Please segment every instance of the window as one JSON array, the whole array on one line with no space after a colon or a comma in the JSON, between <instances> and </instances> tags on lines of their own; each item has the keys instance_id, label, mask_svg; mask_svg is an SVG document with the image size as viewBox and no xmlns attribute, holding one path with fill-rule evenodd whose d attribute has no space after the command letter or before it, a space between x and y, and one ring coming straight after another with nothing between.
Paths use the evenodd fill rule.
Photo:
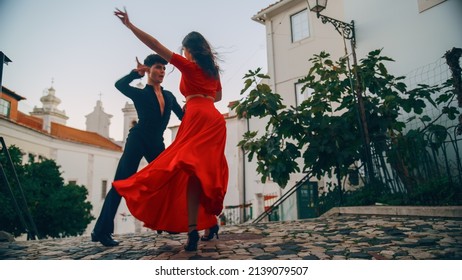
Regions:
<instances>
[{"instance_id":1,"label":"window","mask_svg":"<svg viewBox=\"0 0 462 280\"><path fill-rule=\"evenodd\" d=\"M304 101L312 94L313 90L310 88L305 88L303 92L302 93L302 89L304 85L303 83L297 83L295 84L296 106L298 106Z\"/></svg>"},{"instance_id":2,"label":"window","mask_svg":"<svg viewBox=\"0 0 462 280\"><path fill-rule=\"evenodd\" d=\"M291 24L292 42L295 42L301 40L310 36L309 32L308 15L308 11L309 10L305 9L291 16Z\"/></svg>"},{"instance_id":3,"label":"window","mask_svg":"<svg viewBox=\"0 0 462 280\"><path fill-rule=\"evenodd\" d=\"M29 163L33 163L36 162L36 155L32 153L28 153L28 161Z\"/></svg>"},{"instance_id":4,"label":"window","mask_svg":"<svg viewBox=\"0 0 462 280\"><path fill-rule=\"evenodd\" d=\"M77 180L69 180L68 183L70 185L77 185Z\"/></svg>"},{"instance_id":5,"label":"window","mask_svg":"<svg viewBox=\"0 0 462 280\"><path fill-rule=\"evenodd\" d=\"M107 182L109 181L105 180L102 180L101 196L101 199L104 199L106 195L107 191Z\"/></svg>"},{"instance_id":6,"label":"window","mask_svg":"<svg viewBox=\"0 0 462 280\"><path fill-rule=\"evenodd\" d=\"M10 116L10 112L11 104L10 102L4 99L0 99L0 115L8 117Z\"/></svg>"}]
</instances>

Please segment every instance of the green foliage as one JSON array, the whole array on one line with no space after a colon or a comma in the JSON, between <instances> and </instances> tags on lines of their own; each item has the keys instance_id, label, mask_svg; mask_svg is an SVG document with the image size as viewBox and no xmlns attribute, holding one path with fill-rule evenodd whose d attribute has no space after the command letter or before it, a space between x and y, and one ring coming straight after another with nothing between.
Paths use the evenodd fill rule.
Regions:
<instances>
[{"instance_id":1,"label":"green foliage","mask_svg":"<svg viewBox=\"0 0 462 280\"><path fill-rule=\"evenodd\" d=\"M3 174L0 174L0 206L0 229L11 233L17 236L25 232L24 228L20 222L10 190L7 187L5 180L7 178L10 183L15 197L20 198L20 192L16 185L10 182L15 182L16 175L21 178L24 173L24 168L21 164L22 158L22 153L20 149L13 145L8 148L12 164L16 170L16 174L12 168L11 169L5 153L0 150L0 161L6 176L4 179Z\"/></svg>"},{"instance_id":2,"label":"green foliage","mask_svg":"<svg viewBox=\"0 0 462 280\"><path fill-rule=\"evenodd\" d=\"M282 98L278 95L272 93L270 87L266 84L258 84L256 79L259 78L263 79L269 77L260 73L261 69L260 67L255 71L249 71L249 73L244 76L245 82L244 81L245 86L241 93L242 94L250 88L254 84L257 86L253 89L252 89L246 99L243 100L239 103L235 104L232 108L236 108L236 111L239 116L244 116L248 118L255 117L263 117L269 115L277 115L277 112L285 107L282 103Z\"/></svg>"},{"instance_id":3,"label":"green foliage","mask_svg":"<svg viewBox=\"0 0 462 280\"><path fill-rule=\"evenodd\" d=\"M404 160L406 154L414 153L410 139L417 134L421 139L425 131L432 131L436 138L441 137L441 130L435 123L437 119L444 115L453 120L460 112L455 108L447 105L454 98L449 82L436 86L420 85L409 91L403 81L405 77L396 77L389 73L384 64L394 60L381 54L381 50L373 50L350 71L346 60L333 61L328 53L322 52L310 59L311 67L306 77L298 81L304 84L302 90L310 89L313 91L308 98L297 107L288 108L282 104L282 98L278 93L274 93L268 85L257 82L257 78L269 78L259 73L260 69L250 72L244 77L245 85L241 95L254 86L248 95L234 105L238 116L247 118L256 117L269 119L264 131L251 131L246 133L239 144L247 153L250 161L256 156L258 173L262 175L262 183L270 178L284 188L293 172L311 172L315 177L332 176L335 171L340 183L348 173L351 166L366 162L365 143L362 131L364 127L360 117L364 113L371 147L383 162L387 161L401 176L409 192L419 182L409 177L408 164ZM408 121L417 118L423 123L423 128L405 133L406 120L399 118L405 112L413 116ZM424 110L427 106L442 107L441 115L433 118L425 114ZM371 180L369 188L385 188L379 183ZM303 159L303 166L299 167L296 163L298 159ZM392 148L386 143L394 143ZM363 102L360 107L360 97Z\"/></svg>"},{"instance_id":4,"label":"green foliage","mask_svg":"<svg viewBox=\"0 0 462 280\"><path fill-rule=\"evenodd\" d=\"M42 159L38 162L31 161L25 165L21 165L22 153L16 146L10 146L8 149L15 167L29 210L37 228L39 238L54 237L61 237L81 235L84 231L89 223L95 218L91 216L92 205L87 201L88 191L84 186L72 185L65 185L60 173L59 169L54 160ZM26 230L20 222L17 211L14 207L14 203L7 187L2 185L0 189L0 202L2 206L0 209L0 229L11 233L18 236L26 232ZM7 168L5 154L1 153L0 158L15 197L18 201L22 201L20 189L15 180L11 168ZM21 203L20 208L24 208Z\"/></svg>"},{"instance_id":5,"label":"green foliage","mask_svg":"<svg viewBox=\"0 0 462 280\"><path fill-rule=\"evenodd\" d=\"M242 94L246 91L254 84L255 88L251 90L246 99L236 104L233 108L235 108L238 116L247 118L256 117L260 118L269 116L269 120L264 133L264 137L256 138L258 131L244 133L244 138L238 145L244 148L248 152L248 156L251 161L256 155L257 161L257 172L262 175L261 179L264 184L268 178L272 178L277 183L282 186L286 185L289 179L289 174L300 171L294 159L300 156L299 147L283 138L292 138L303 133L296 124L296 114L292 111L279 112L285 108L282 102L280 95L273 93L267 84L257 84L257 78L270 78L260 73L261 69L259 68L255 71L250 71L244 76L245 82L245 86L241 93Z\"/></svg>"}]
</instances>

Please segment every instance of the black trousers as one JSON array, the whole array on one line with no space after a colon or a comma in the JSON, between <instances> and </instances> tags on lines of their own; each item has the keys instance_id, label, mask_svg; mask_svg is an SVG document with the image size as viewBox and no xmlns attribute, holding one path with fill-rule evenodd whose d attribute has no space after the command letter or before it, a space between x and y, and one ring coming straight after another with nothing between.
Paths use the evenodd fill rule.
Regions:
<instances>
[{"instance_id":1,"label":"black trousers","mask_svg":"<svg viewBox=\"0 0 462 280\"><path fill-rule=\"evenodd\" d=\"M138 133L128 135L124 150L117 167L116 174L115 173L114 181L128 178L129 177L137 172L140 162L143 156L149 162L153 161L165 148L163 141L163 139L158 140L153 143L152 139L147 139ZM114 230L114 219L121 200L121 196L117 192L113 186L107 194L100 214L98 218L93 231L97 234L112 234Z\"/></svg>"}]
</instances>

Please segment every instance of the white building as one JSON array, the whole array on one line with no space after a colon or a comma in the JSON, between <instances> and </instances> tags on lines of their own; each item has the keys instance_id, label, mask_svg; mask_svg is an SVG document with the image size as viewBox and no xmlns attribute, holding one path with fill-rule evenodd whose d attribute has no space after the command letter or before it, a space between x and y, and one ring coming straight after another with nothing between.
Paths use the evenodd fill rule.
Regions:
<instances>
[{"instance_id":1,"label":"white building","mask_svg":"<svg viewBox=\"0 0 462 280\"><path fill-rule=\"evenodd\" d=\"M98 100L93 112L85 116L86 118L86 125L87 131L95 132L102 136L106 138L109 138L109 134L110 120L112 117L112 115L106 113L103 108L101 100Z\"/></svg>"},{"instance_id":2,"label":"white building","mask_svg":"<svg viewBox=\"0 0 462 280\"><path fill-rule=\"evenodd\" d=\"M110 189L118 162L122 152L122 146L108 138L107 134L110 115L103 111L102 105L99 100L92 113L87 116L87 131L81 130L66 126L67 115L57 108L60 102L53 87L48 90L47 94L41 98L44 107L34 108L30 115L18 111L18 102L25 99L18 94L2 86L2 92L0 100L0 136L3 137L7 146L14 145L21 149L24 153L24 160L27 161L31 157L37 158L41 157L55 160L60 169L65 183L73 182L79 185L83 185L88 189L89 195L88 200L93 206L92 215L97 219L106 194ZM134 232L137 228L139 231L139 225L130 214L124 202L122 201L115 219L115 233ZM87 226L85 234L89 234L94 226L95 220ZM97 128L92 131L88 128Z\"/></svg>"},{"instance_id":3,"label":"white building","mask_svg":"<svg viewBox=\"0 0 462 280\"><path fill-rule=\"evenodd\" d=\"M392 58L396 61L387 65L387 69L396 76L404 75L440 61L445 53L455 47L462 48L462 38L459 28L462 24L462 1L456 0L391 0L387 1L377 0L337 0L329 2L327 7L321 14L346 23L354 21L356 40L356 52L358 60L365 57L371 51L383 48L382 55ZM301 94L301 86L296 82L305 76L311 66L308 60L315 54L325 51L331 54L331 58L336 60L344 56L351 56L352 51L349 39L345 41L330 22L324 23L308 9L308 0L282 0L263 8L251 19L266 26L266 30L267 48L268 74L272 81L265 81L271 86L273 91L281 94L285 105L294 106L303 101L307 93ZM230 174L236 177L236 185L230 184L228 201L250 202L254 204L253 219L262 211L263 197L273 194L281 196L303 178L305 174L294 174L284 190L273 183L262 184L256 171L256 163L247 161L235 147L242 138L242 131L265 129L266 119L250 119L248 123L228 118L228 132L227 157L231 159ZM281 220L289 220L307 217L306 213L311 211L310 206L313 201L313 187L308 185L288 198L278 209ZM322 187L327 181L312 182ZM449 77L446 66L444 79ZM245 162L234 162L235 158ZM415 82L428 83L424 80Z\"/></svg>"}]
</instances>

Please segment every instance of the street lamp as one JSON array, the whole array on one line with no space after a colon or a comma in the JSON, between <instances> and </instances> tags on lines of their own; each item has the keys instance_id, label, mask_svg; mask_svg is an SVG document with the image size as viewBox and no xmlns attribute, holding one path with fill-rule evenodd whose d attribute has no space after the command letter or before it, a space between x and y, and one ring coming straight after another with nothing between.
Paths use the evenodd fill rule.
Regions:
<instances>
[{"instance_id":1,"label":"street lamp","mask_svg":"<svg viewBox=\"0 0 462 280\"><path fill-rule=\"evenodd\" d=\"M315 12L318 18L320 18L323 24L329 22L334 25L335 29L345 38L351 40L352 46L354 49L356 40L355 41L355 36L354 21L351 21L351 23L346 23L327 16L322 15L319 13L326 8L327 4L327 0L307 0L310 11Z\"/></svg>"},{"instance_id":2,"label":"street lamp","mask_svg":"<svg viewBox=\"0 0 462 280\"><path fill-rule=\"evenodd\" d=\"M12 62L1 50L0 53L0 92L1 94L2 86L2 80L3 68L3 64L8 64L8 62Z\"/></svg>"}]
</instances>

